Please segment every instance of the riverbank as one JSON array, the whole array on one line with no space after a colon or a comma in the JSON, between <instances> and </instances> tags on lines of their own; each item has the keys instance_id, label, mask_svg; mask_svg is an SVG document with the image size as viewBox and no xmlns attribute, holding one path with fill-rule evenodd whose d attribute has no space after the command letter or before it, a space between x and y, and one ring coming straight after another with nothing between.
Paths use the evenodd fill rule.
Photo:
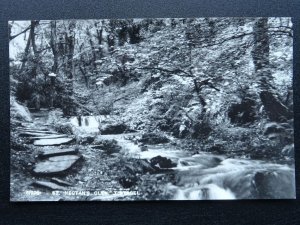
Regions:
<instances>
[{"instance_id":1,"label":"riverbank","mask_svg":"<svg viewBox=\"0 0 300 225\"><path fill-rule=\"evenodd\" d=\"M32 143L28 143L29 137L20 137L19 126L32 129L41 129L41 124L49 129L47 132L55 130L45 122L48 118L48 113L34 114L33 122L20 124L16 126L12 126L11 137L17 145L13 145L11 151L11 201L43 201L114 200L162 200L207 199L242 199L265 198L292 198L295 192L294 185L294 168L291 160L256 160L231 152L224 154L217 152L209 152L197 141L169 138L167 143L153 143L153 140L166 140L164 139L152 139L138 132L132 133L105 135L98 134L94 135L78 133L74 141L65 145L53 146L37 146ZM81 158L71 169L61 173L58 178L69 184L67 188L60 185L52 186L56 176L44 174L38 176L32 172L38 162L37 158L41 151L46 149L48 152L67 149L76 149ZM39 182L52 182L45 185ZM92 139L86 138L93 135Z\"/></svg>"}]
</instances>

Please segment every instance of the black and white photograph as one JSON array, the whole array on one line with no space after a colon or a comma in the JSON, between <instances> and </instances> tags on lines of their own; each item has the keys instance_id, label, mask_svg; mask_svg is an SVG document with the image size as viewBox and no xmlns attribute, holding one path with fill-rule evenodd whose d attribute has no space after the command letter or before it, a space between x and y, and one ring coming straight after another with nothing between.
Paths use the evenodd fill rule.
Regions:
<instances>
[{"instance_id":1,"label":"black and white photograph","mask_svg":"<svg viewBox=\"0 0 300 225\"><path fill-rule=\"evenodd\" d=\"M10 201L17 202L48 201L147 201L170 200L223 200L246 199L296 199L294 149L293 72L293 25L290 17L207 17L203 18L148 18L65 20L17 20L8 22L9 49L10 109Z\"/></svg>"}]
</instances>

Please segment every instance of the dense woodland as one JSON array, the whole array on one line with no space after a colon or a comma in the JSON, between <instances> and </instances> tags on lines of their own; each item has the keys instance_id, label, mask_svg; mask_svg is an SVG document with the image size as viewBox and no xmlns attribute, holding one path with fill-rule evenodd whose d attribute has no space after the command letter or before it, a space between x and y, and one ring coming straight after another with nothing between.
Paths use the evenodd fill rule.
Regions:
<instances>
[{"instance_id":1,"label":"dense woodland","mask_svg":"<svg viewBox=\"0 0 300 225\"><path fill-rule=\"evenodd\" d=\"M17 110L29 108L32 112L47 108L51 112L63 112L61 119L55 117L56 126L66 126L65 118L99 115L107 116L109 123L126 132L139 132L154 139L178 140L175 144L194 154L203 151L235 157L293 163L294 152L293 139L293 121L292 50L293 40L292 23L289 18L191 18L187 19L141 19L101 20L13 21L9 22L11 96L11 109L12 127L17 126L18 122L27 120L25 115Z\"/></svg>"}]
</instances>

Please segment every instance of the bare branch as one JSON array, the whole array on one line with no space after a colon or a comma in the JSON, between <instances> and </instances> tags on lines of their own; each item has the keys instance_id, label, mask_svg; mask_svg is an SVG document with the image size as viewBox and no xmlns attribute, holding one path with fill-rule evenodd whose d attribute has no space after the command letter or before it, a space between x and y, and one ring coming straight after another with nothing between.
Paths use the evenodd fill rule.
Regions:
<instances>
[{"instance_id":1,"label":"bare branch","mask_svg":"<svg viewBox=\"0 0 300 225\"><path fill-rule=\"evenodd\" d=\"M9 37L9 39L10 41L17 37L23 33L27 32L31 27L31 24L30 26L26 28L26 29L15 35Z\"/></svg>"},{"instance_id":2,"label":"bare branch","mask_svg":"<svg viewBox=\"0 0 300 225\"><path fill-rule=\"evenodd\" d=\"M226 42L231 40L236 39L242 38L249 35L253 35L255 33L251 32L248 32L250 33L243 33L234 35L230 37L226 38L222 40L217 40L216 42L209 44L205 45L201 45L201 47L211 47L216 45L220 45Z\"/></svg>"},{"instance_id":3,"label":"bare branch","mask_svg":"<svg viewBox=\"0 0 300 225\"><path fill-rule=\"evenodd\" d=\"M183 70L178 68L173 70L163 69L165 68L153 67L144 67L140 68L136 68L136 69L149 70L158 70L164 72L171 73L175 73L175 74L179 73L183 73L188 77L194 77L193 75Z\"/></svg>"}]
</instances>

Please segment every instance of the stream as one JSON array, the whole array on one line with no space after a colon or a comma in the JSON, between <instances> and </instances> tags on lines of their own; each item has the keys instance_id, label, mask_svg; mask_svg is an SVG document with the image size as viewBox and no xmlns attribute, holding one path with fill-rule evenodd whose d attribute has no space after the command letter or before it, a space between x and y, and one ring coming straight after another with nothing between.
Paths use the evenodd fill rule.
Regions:
<instances>
[{"instance_id":1,"label":"stream","mask_svg":"<svg viewBox=\"0 0 300 225\"><path fill-rule=\"evenodd\" d=\"M104 116L81 116L81 123L76 116L68 119L79 134L92 134L92 136L100 135L101 139L115 140L122 149L119 154L126 158L136 160L146 160L149 164L153 158L159 156L172 160L174 166L167 170L162 169L153 174L141 174L142 177L149 177L157 182L158 177L164 177L159 184L160 196L153 199L174 200L204 200L211 199L215 200L236 199L295 199L295 170L293 165L288 164L239 158L230 158L224 155L215 155L204 151L194 154L171 143L150 145L146 145L146 150L142 151L138 141L133 141L132 137L139 138L142 132L104 135L99 134L99 127L108 118ZM119 177L121 171L115 170L115 178L110 177L110 171L108 164L118 160L119 155L106 155L86 145L80 146L80 151L76 153L74 143L68 143L58 146L49 146L52 141L64 141L71 136L60 137L64 134L55 133L52 127L48 124L49 111L32 112L34 121L21 128L26 135L30 134L34 141L33 145L40 151L44 150L49 154L58 151L60 155L67 154L53 159L49 156L45 161L34 158L35 172L47 173L50 167L45 168L46 164L52 165L67 166L65 162L71 164L82 155L84 160L83 167L72 174L64 181L72 183L71 190L83 190L90 187L105 187L106 179L116 188L120 188ZM102 196L97 196L94 200L129 200L134 199L129 192L121 196L108 193ZM35 183L51 189L62 188L45 177L33 178ZM50 192L44 196L29 197L24 200L54 200L61 199L50 194ZM23 188L32 182L32 177L28 177L24 183L20 183L18 179L14 179L11 184L22 184L15 187ZM20 199L20 191L16 191L15 199ZM100 176L95 173L91 175L91 171L99 171ZM58 158L66 161L56 162ZM13 176L19 178L18 173ZM52 166L52 170L58 169Z\"/></svg>"},{"instance_id":2,"label":"stream","mask_svg":"<svg viewBox=\"0 0 300 225\"><path fill-rule=\"evenodd\" d=\"M181 149L177 149L173 146L169 144L148 145L148 151L142 151L132 142L125 137L129 134L121 134L117 135L101 135L106 139L116 139L121 147L128 153L127 156L135 158L146 159L150 160L152 158L158 156L166 157L177 163L176 167L172 168L176 178L175 184L168 183L165 187L165 193L170 199L175 200L224 199L235 199L270 198L285 199L294 198L295 194L295 168L289 165L280 164L258 160L243 159L237 158L230 158L220 155L215 155L205 152L193 155L187 151ZM94 131L100 124L104 117L95 117L91 116L82 118L85 122L80 129L84 129L87 131ZM73 125L78 126L78 122L75 118L71 118Z\"/></svg>"}]
</instances>

